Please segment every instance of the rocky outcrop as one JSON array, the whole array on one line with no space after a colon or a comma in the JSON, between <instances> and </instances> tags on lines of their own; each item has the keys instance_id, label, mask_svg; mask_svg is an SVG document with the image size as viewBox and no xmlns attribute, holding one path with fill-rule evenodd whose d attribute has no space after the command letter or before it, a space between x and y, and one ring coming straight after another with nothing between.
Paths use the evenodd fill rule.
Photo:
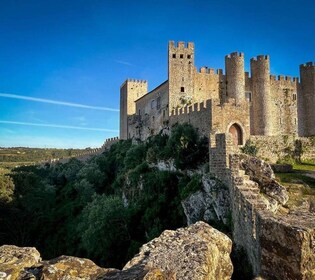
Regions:
<instances>
[{"instance_id":1,"label":"rocky outcrop","mask_svg":"<svg viewBox=\"0 0 315 280\"><path fill-rule=\"evenodd\" d=\"M25 248L21 248L16 246L4 245L0 247L0 279L6 280L10 280L23 278L28 279L26 278L29 273L24 269L33 266L37 264L41 261L40 253L34 248L29 247Z\"/></svg>"},{"instance_id":2,"label":"rocky outcrop","mask_svg":"<svg viewBox=\"0 0 315 280\"><path fill-rule=\"evenodd\" d=\"M245 174L249 176L250 179L257 182L262 192L268 196L275 200L280 204L285 205L289 198L289 196L285 188L276 181L275 178L274 173L270 165L263 160L255 157L251 157L246 155L242 155L241 160L241 169L245 170Z\"/></svg>"},{"instance_id":3,"label":"rocky outcrop","mask_svg":"<svg viewBox=\"0 0 315 280\"><path fill-rule=\"evenodd\" d=\"M233 268L230 257L232 242L227 236L203 222L199 222L189 227L179 229L175 231L166 230L157 238L142 246L139 253L121 270L101 268L88 259L65 256L61 256L52 260L46 261L41 260L39 252L34 248L22 248L14 246L5 245L0 248L0 279L7 280L13 280L17 279L21 280L34 279L57 280L61 279L74 280L84 279L113 280L141 279L148 280L159 280L163 279L168 280L182 279L192 280L214 279L218 280L231 278Z\"/></svg>"},{"instance_id":4,"label":"rocky outcrop","mask_svg":"<svg viewBox=\"0 0 315 280\"><path fill-rule=\"evenodd\" d=\"M230 279L233 271L233 267L229 256L231 252L232 242L227 236L203 222L199 222L189 227L179 229L175 231L165 231L157 238L142 246L138 255L134 257L131 261L127 263L124 269L128 269L140 264L152 267L156 267L166 272L172 272L176 275L176 279L189 280L193 279L197 280L206 279Z\"/></svg>"},{"instance_id":5,"label":"rocky outcrop","mask_svg":"<svg viewBox=\"0 0 315 280\"><path fill-rule=\"evenodd\" d=\"M229 220L230 210L230 206L229 191L227 187L218 180L211 177L207 174L204 174L202 178L202 190L196 192L189 195L186 199L182 201L182 205L184 210L185 215L187 219L187 224L189 225L201 220L208 222L221 222L227 224Z\"/></svg>"}]
</instances>

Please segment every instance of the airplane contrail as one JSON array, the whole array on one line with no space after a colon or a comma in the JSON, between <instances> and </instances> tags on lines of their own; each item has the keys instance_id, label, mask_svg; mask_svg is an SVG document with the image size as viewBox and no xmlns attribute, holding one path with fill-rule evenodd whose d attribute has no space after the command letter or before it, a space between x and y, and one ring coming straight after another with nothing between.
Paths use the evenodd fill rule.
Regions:
<instances>
[{"instance_id":1,"label":"airplane contrail","mask_svg":"<svg viewBox=\"0 0 315 280\"><path fill-rule=\"evenodd\" d=\"M114 130L102 128L92 128L88 127L70 126L66 125L48 124L34 123L28 122L10 121L4 120L0 120L0 123L5 124L22 125L29 126L48 127L57 128L70 129L85 130L96 131L111 132L118 133L118 130Z\"/></svg>"},{"instance_id":2,"label":"airplane contrail","mask_svg":"<svg viewBox=\"0 0 315 280\"><path fill-rule=\"evenodd\" d=\"M72 107L77 107L81 108L99 110L108 111L119 112L119 109L104 107L97 106L93 106L76 103L60 101L48 99L31 97L27 96L13 94L5 93L0 93L0 97L10 98L24 100L32 101L36 102L47 103L51 104L67 106Z\"/></svg>"}]
</instances>

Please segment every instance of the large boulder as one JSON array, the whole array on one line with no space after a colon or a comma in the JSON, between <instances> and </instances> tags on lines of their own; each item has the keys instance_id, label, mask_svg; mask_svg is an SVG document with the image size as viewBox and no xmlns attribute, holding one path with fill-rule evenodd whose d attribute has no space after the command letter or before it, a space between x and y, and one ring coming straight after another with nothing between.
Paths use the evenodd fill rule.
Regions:
<instances>
[{"instance_id":1,"label":"large boulder","mask_svg":"<svg viewBox=\"0 0 315 280\"><path fill-rule=\"evenodd\" d=\"M11 245L4 245L0 247L0 279L7 280L20 279L18 278L26 277L28 273L24 268L30 267L37 264L41 260L40 254L36 249L31 247L27 247L23 248Z\"/></svg>"},{"instance_id":2,"label":"large boulder","mask_svg":"<svg viewBox=\"0 0 315 280\"><path fill-rule=\"evenodd\" d=\"M194 279L195 280L212 280L230 279L233 271L232 263L230 259L230 255L232 247L232 242L227 236L203 222L199 222L186 228L181 228L175 231L165 230L159 237L154 239L141 247L139 254L126 264L124 270L129 269L135 266L142 265L154 268L158 268L164 272L173 272L177 279L188 280Z\"/></svg>"},{"instance_id":3,"label":"large boulder","mask_svg":"<svg viewBox=\"0 0 315 280\"><path fill-rule=\"evenodd\" d=\"M157 238L142 246L139 253L121 270L100 268L90 260L76 257L63 256L47 261L41 261L39 252L34 248L21 248L14 246L3 245L0 249L0 279L5 280L29 280L34 279L57 280L61 279L74 280L87 280L91 279L106 280L173 280L177 279L190 280L212 280L230 279L233 271L233 267L230 258L232 242L227 236L203 222L199 222L189 227L179 229L175 231L166 230Z\"/></svg>"}]
</instances>

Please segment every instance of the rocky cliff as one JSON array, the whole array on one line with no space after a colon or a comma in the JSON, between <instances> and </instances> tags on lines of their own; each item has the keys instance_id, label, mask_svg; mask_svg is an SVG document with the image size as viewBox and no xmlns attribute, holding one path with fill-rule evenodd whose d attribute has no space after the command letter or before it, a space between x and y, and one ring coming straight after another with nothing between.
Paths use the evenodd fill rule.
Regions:
<instances>
[{"instance_id":1,"label":"rocky cliff","mask_svg":"<svg viewBox=\"0 0 315 280\"><path fill-rule=\"evenodd\" d=\"M166 230L157 238L142 246L138 255L128 262L122 270L101 268L88 259L79 258L67 256L63 256L47 261L42 261L39 252L34 248L25 248L7 245L0 247L0 279L7 280L11 280L42 279L53 280L65 279L69 280L88 279L108 280L141 279L152 280L159 279L210 280L230 279L233 271L233 267L230 259L230 255L232 247L232 241L225 235L203 222L199 222L186 228L181 228L175 231Z\"/></svg>"}]
</instances>

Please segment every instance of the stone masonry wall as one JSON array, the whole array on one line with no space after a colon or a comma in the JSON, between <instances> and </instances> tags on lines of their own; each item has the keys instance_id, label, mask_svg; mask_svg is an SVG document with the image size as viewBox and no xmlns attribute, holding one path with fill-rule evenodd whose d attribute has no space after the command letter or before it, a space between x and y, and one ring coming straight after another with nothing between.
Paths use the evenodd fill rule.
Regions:
<instances>
[{"instance_id":1,"label":"stone masonry wall","mask_svg":"<svg viewBox=\"0 0 315 280\"><path fill-rule=\"evenodd\" d=\"M191 106L186 107L175 110L172 111L170 117L170 124L169 122L170 127L177 123L181 124L182 123L189 123L198 129L199 133L204 136L208 137L210 133L211 125L211 100L207 100L206 102L196 103Z\"/></svg>"},{"instance_id":2,"label":"stone masonry wall","mask_svg":"<svg viewBox=\"0 0 315 280\"><path fill-rule=\"evenodd\" d=\"M240 157L236 154L229 135L220 134L215 136L215 141L210 141L210 159L209 163L211 172L215 172L214 175L229 187L232 210L233 230L233 240L237 247L244 249L252 266L255 276L261 276L267 279L286 279L290 280L309 279L314 279L315 275L315 214L307 211L297 213L293 211L288 213L274 213L269 210L266 201L260 193L260 190L257 184L249 179L240 168Z\"/></svg>"},{"instance_id":3,"label":"stone masonry wall","mask_svg":"<svg viewBox=\"0 0 315 280\"><path fill-rule=\"evenodd\" d=\"M280 136L268 136L270 137L262 136L250 136L251 142L258 148L258 152L257 157L263 158L269 162L274 163L288 155L294 155L294 150L298 148L297 145L300 141L302 148L302 153L301 157L302 161L309 160L315 160L315 138L307 137L297 137L293 135L282 135Z\"/></svg>"},{"instance_id":4,"label":"stone masonry wall","mask_svg":"<svg viewBox=\"0 0 315 280\"><path fill-rule=\"evenodd\" d=\"M162 128L167 124L169 118L168 107L168 97L169 87L168 80L153 90L136 101L136 114L128 117L128 138L135 138L139 139L144 140L150 136L159 133Z\"/></svg>"}]
</instances>

